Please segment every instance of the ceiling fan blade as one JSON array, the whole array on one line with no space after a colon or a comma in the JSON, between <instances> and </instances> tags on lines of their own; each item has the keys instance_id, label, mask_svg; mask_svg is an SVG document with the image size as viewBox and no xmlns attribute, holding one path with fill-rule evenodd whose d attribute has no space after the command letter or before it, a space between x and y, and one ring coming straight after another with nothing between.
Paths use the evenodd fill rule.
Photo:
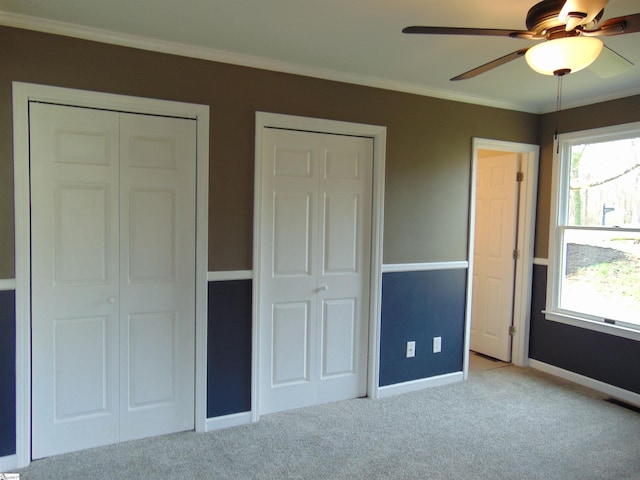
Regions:
<instances>
[{"instance_id":1,"label":"ceiling fan blade","mask_svg":"<svg viewBox=\"0 0 640 480\"><path fill-rule=\"evenodd\" d=\"M462 74L457 76L450 79L450 81L454 81L463 80L469 79L514 60L523 56L530 47L528 47L516 51L475 68Z\"/></svg>"},{"instance_id":2,"label":"ceiling fan blade","mask_svg":"<svg viewBox=\"0 0 640 480\"><path fill-rule=\"evenodd\" d=\"M606 20L600 24L599 28L592 30L581 30L581 33L586 36L609 36L623 34L640 32L640 13L618 17Z\"/></svg>"},{"instance_id":3,"label":"ceiling fan blade","mask_svg":"<svg viewBox=\"0 0 640 480\"><path fill-rule=\"evenodd\" d=\"M535 32L517 30L497 29L475 28L443 27L421 26L407 26L402 31L403 33L412 34L447 35L464 35L487 36L509 37L514 38L537 39L541 39L545 37L538 36Z\"/></svg>"},{"instance_id":4,"label":"ceiling fan blade","mask_svg":"<svg viewBox=\"0 0 640 480\"><path fill-rule=\"evenodd\" d=\"M594 63L588 68L603 79L611 78L627 71L635 65L633 63L605 44L601 53Z\"/></svg>"}]
</instances>

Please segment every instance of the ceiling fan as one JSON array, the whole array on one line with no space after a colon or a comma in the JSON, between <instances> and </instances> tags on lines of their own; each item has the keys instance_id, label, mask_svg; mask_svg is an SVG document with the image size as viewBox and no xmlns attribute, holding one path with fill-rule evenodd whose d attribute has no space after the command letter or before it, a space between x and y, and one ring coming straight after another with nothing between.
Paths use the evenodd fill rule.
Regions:
<instances>
[{"instance_id":1,"label":"ceiling fan","mask_svg":"<svg viewBox=\"0 0 640 480\"><path fill-rule=\"evenodd\" d=\"M585 68L597 58L603 49L603 42L597 37L601 37L640 32L640 13L633 14L601 21L604 15L604 8L609 0L544 0L531 7L526 16L526 30L517 30L482 28L469 28L422 26L410 26L403 29L402 33L413 34L493 36L532 40L545 40L535 46L523 48L468 71L451 79L452 81L468 79L524 56L531 68L543 74L561 76Z\"/></svg>"}]
</instances>

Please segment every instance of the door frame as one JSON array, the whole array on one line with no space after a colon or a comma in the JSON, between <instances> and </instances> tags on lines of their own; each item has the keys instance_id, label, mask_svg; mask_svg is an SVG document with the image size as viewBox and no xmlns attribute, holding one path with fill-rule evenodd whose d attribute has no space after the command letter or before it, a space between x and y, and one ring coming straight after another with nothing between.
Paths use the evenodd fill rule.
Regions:
<instances>
[{"instance_id":1,"label":"door frame","mask_svg":"<svg viewBox=\"0 0 640 480\"><path fill-rule=\"evenodd\" d=\"M514 300L513 304L515 333L512 339L512 363L518 366L527 366L528 360L529 327L531 303L531 292L533 265L539 157L539 146L537 145L473 137L472 142L472 165L470 191L470 208L468 238L468 256L467 289L464 356L464 379L468 377L473 270L473 259L476 215L476 190L478 155L478 150L493 150L521 154L523 178L521 183L518 206L517 239L516 248L521 253L515 267Z\"/></svg>"},{"instance_id":2,"label":"door frame","mask_svg":"<svg viewBox=\"0 0 640 480\"><path fill-rule=\"evenodd\" d=\"M253 273L252 344L251 415L251 420L256 423L259 419L260 330L261 326L259 311L261 291L261 255L260 246L263 233L260 203L262 196L262 177L263 163L262 152L264 128L275 128L373 138L373 175L372 196L371 257L369 313L368 325L369 329L367 379L367 395L371 398L379 398L380 319L382 286L383 221L384 201L384 180L386 149L386 127L373 125L263 112L256 112L255 123L254 215Z\"/></svg>"},{"instance_id":3,"label":"door frame","mask_svg":"<svg viewBox=\"0 0 640 480\"><path fill-rule=\"evenodd\" d=\"M196 149L196 259L195 306L195 431L206 432L206 383L207 291L209 155L209 106L65 88L19 82L13 82L14 203L15 207L15 273L16 283L15 296L16 318L16 457L18 469L27 466L31 460L31 276L31 234L29 152L29 103L36 101L80 107L104 109L124 112L196 119L197 144Z\"/></svg>"}]
</instances>

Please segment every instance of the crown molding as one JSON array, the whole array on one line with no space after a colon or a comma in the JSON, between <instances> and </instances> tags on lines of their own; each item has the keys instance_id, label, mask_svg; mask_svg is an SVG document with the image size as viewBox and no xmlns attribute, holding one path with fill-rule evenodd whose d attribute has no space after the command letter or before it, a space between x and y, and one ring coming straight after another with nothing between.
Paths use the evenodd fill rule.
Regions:
<instances>
[{"instance_id":1,"label":"crown molding","mask_svg":"<svg viewBox=\"0 0 640 480\"><path fill-rule=\"evenodd\" d=\"M0 25L110 44L156 52L272 71L346 83L472 104L531 113L538 113L525 105L499 101L483 97L459 94L444 90L430 88L419 85L377 77L345 73L341 71L232 52L118 32L36 17L0 11Z\"/></svg>"},{"instance_id":2,"label":"crown molding","mask_svg":"<svg viewBox=\"0 0 640 480\"><path fill-rule=\"evenodd\" d=\"M588 101L582 100L575 101L562 99L562 111L581 107L591 105L633 96L640 94L640 85L630 88L612 93L606 93L599 95L591 96ZM554 113L556 109L556 104L546 103L547 104L541 105L539 111L529 113L537 113L541 114Z\"/></svg>"}]
</instances>

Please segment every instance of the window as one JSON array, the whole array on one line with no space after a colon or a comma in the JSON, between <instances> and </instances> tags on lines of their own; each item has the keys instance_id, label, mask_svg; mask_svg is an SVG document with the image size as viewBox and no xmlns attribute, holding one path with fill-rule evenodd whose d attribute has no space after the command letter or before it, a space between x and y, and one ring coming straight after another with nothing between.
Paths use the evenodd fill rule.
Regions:
<instances>
[{"instance_id":1,"label":"window","mask_svg":"<svg viewBox=\"0 0 640 480\"><path fill-rule=\"evenodd\" d=\"M640 123L560 135L558 153L554 161L554 194L550 227L549 268L546 317L551 319L634 338L640 339Z\"/></svg>"}]
</instances>

